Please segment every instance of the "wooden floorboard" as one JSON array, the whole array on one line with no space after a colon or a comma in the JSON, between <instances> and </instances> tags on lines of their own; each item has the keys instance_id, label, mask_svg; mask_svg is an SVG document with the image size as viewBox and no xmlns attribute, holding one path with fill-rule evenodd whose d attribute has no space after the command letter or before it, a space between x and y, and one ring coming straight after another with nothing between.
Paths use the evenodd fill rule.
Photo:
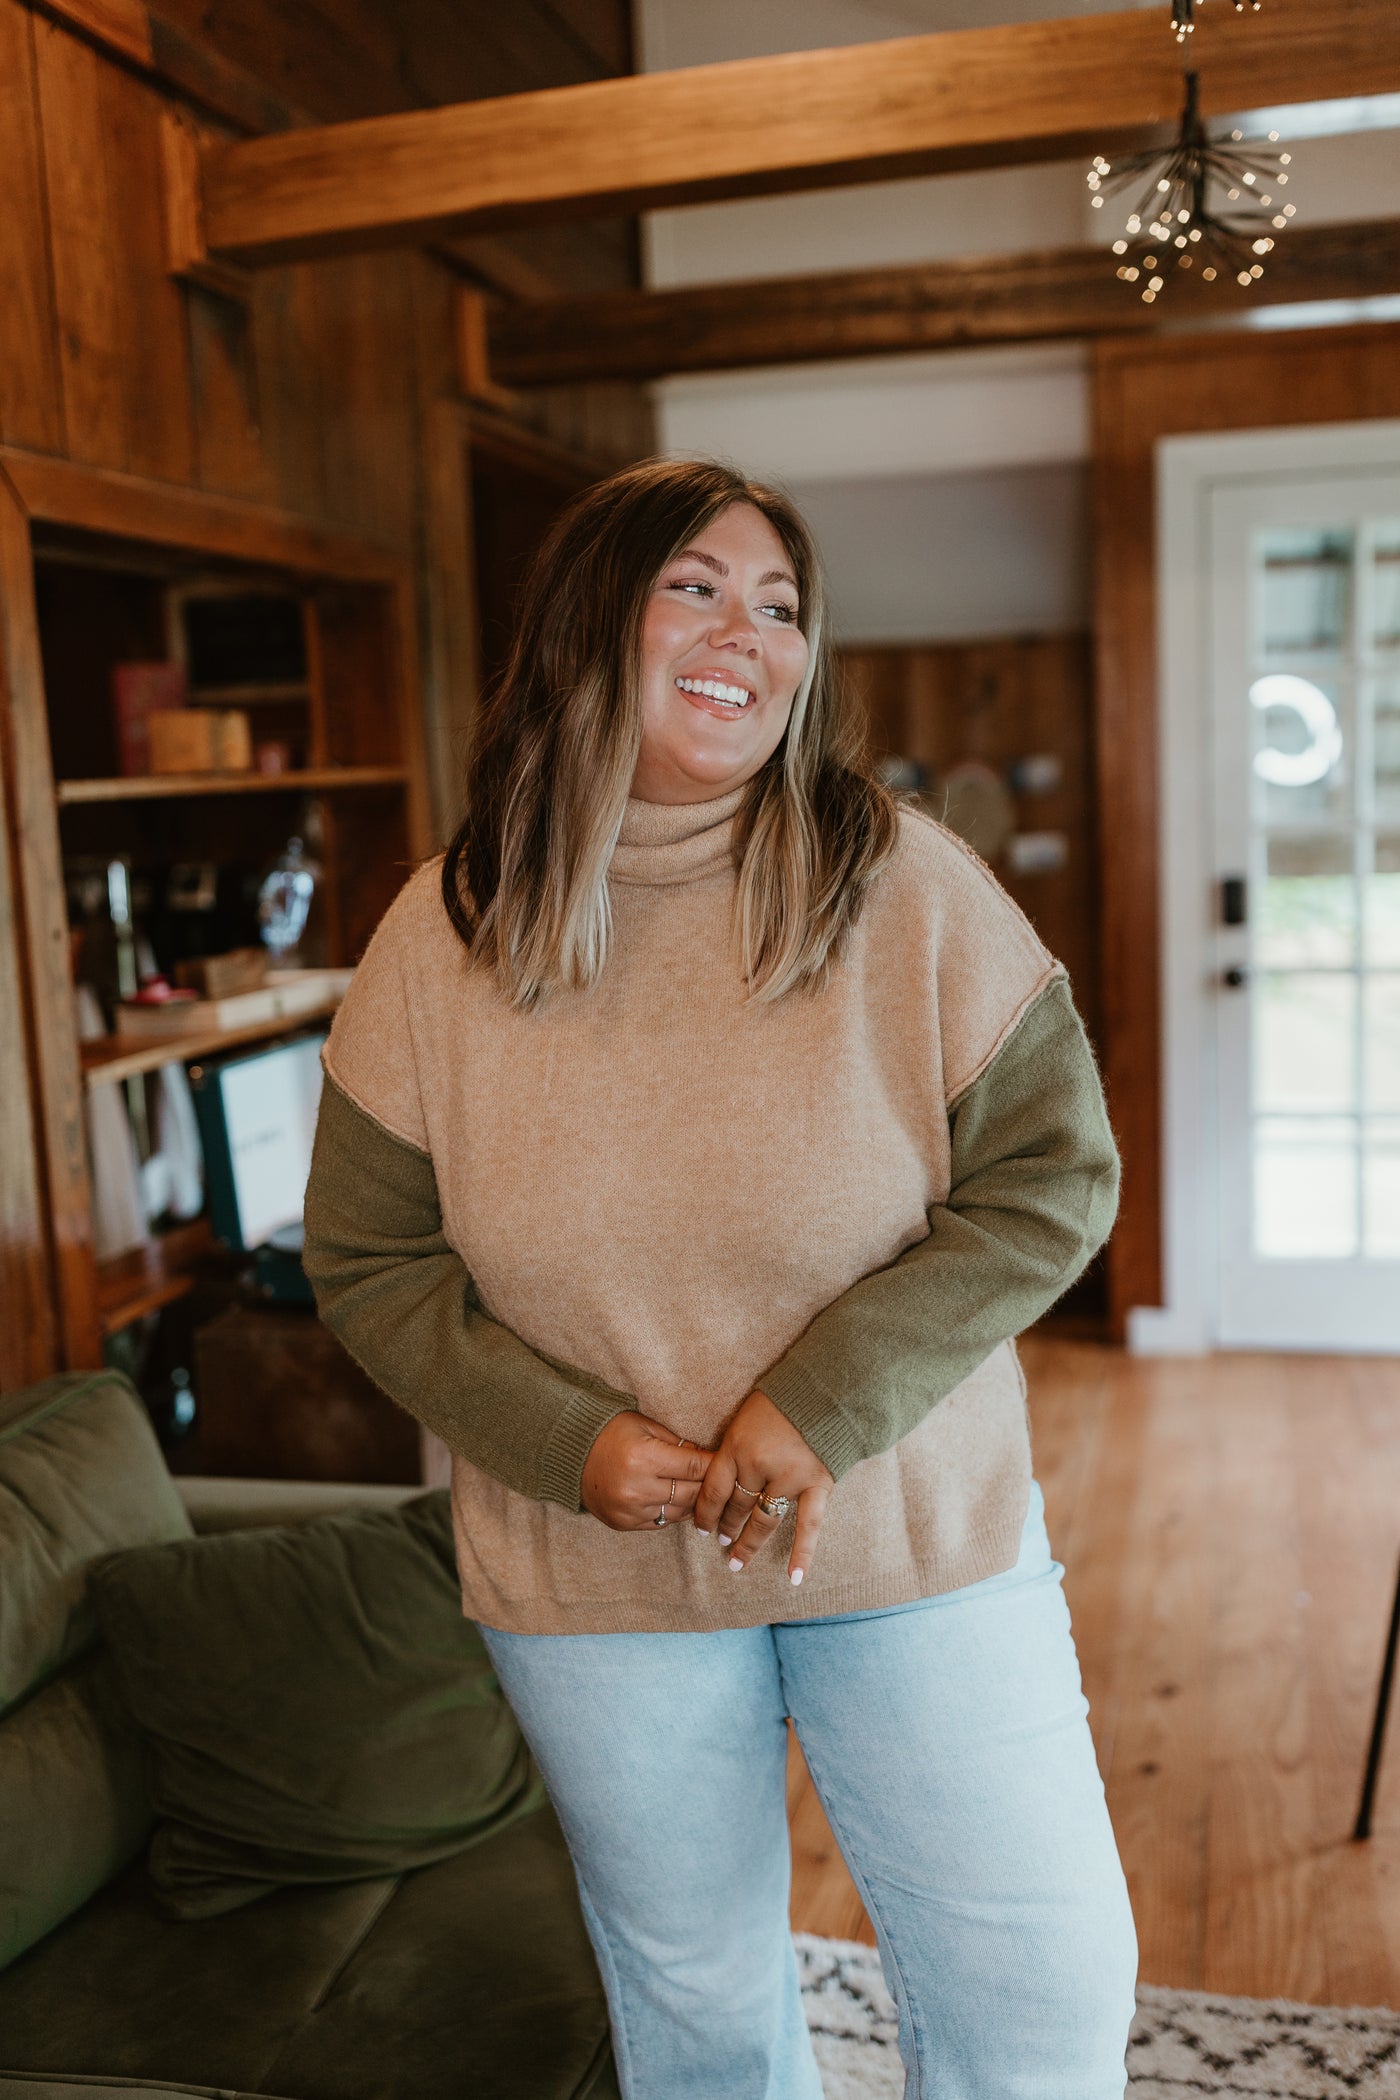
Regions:
<instances>
[{"instance_id":1,"label":"wooden floorboard","mask_svg":"<svg viewBox=\"0 0 1400 2100\"><path fill-rule=\"evenodd\" d=\"M1400 1360L1229 1354L1201 1360L1142 1361L1090 1344L1032 1338L1025 1345L1037 1474L1045 1490L1052 1545L1063 1562L1096 1747L1137 1916L1143 1980L1165 1985L1329 2003L1400 2006L1400 1715L1395 1716L1369 1843L1350 1841L1400 1543ZM794 1744L789 1776L794 1928L871 1942L874 1938Z\"/></svg>"}]
</instances>

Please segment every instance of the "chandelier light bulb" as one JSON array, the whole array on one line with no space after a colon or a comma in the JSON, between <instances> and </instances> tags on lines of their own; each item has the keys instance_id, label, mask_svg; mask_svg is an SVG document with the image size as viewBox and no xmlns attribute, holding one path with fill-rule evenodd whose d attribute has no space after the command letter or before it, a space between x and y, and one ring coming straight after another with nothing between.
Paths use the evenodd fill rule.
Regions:
<instances>
[{"instance_id":1,"label":"chandelier light bulb","mask_svg":"<svg viewBox=\"0 0 1400 2100\"><path fill-rule=\"evenodd\" d=\"M1175 140L1169 148L1121 156L1113 164L1097 153L1086 178L1096 210L1131 183L1146 181L1147 193L1125 217L1123 235L1111 243L1118 278L1134 283L1141 272L1195 268L1199 249L1200 276L1208 284L1231 276L1242 286L1252 286L1263 274L1263 264L1253 258L1268 256L1276 245L1269 230L1282 231L1295 212L1291 203L1275 209L1271 185L1288 182L1284 166L1292 156L1277 149L1279 134L1271 131L1267 141L1246 141L1239 129L1212 139L1200 113L1197 74L1185 74L1186 95ZM1180 34L1189 33L1195 0L1173 0ZM1140 298L1151 304L1165 288L1165 275L1154 274L1140 290ZM1259 0L1235 0L1239 13Z\"/></svg>"}]
</instances>

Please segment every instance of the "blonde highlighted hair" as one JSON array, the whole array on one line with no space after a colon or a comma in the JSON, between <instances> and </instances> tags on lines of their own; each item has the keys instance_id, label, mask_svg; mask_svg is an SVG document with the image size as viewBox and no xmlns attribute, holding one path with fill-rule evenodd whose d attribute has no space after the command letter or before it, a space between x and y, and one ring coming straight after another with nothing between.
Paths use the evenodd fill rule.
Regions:
<instances>
[{"instance_id":1,"label":"blonde highlighted hair","mask_svg":"<svg viewBox=\"0 0 1400 2100\"><path fill-rule=\"evenodd\" d=\"M730 504L751 504L771 523L792 562L810 660L781 743L748 785L735 825L735 928L739 967L751 998L772 1000L799 986L819 987L845 948L869 886L895 845L897 819L893 798L870 771L859 724L833 673L820 560L809 530L787 497L720 464L650 459L587 489L558 520L531 567L519 605L514 645L505 672L484 703L467 773L466 814L443 859L442 892L451 921L472 957L493 969L509 1001L526 1009L554 989L583 989L595 982L606 963L611 931L608 874L641 745L640 637L647 601L662 570Z\"/></svg>"}]
</instances>

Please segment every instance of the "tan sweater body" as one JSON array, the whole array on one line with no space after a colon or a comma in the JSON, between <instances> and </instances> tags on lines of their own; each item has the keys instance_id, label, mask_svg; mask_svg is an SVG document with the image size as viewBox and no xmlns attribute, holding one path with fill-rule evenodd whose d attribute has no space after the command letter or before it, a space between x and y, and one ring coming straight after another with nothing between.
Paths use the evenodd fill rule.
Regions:
<instances>
[{"instance_id":1,"label":"tan sweater body","mask_svg":"<svg viewBox=\"0 0 1400 2100\"><path fill-rule=\"evenodd\" d=\"M615 939L599 983L526 1014L510 1009L487 973L471 965L444 913L436 863L412 878L374 939L331 1036L326 1065L344 1092L394 1135L432 1156L447 1238L471 1274L486 1310L539 1352L605 1379L679 1434L708 1445L761 1377L828 1303L927 1234L929 1210L949 1193L949 1104L983 1072L1057 966L981 864L939 827L904 815L896 857L874 884L845 960L822 993L746 1003L731 937L733 797L683 810L631 803L611 874ZM465 1609L484 1623L522 1633L721 1628L893 1605L961 1586L1012 1564L1027 1504L1031 1463L1022 1382L1013 1346L1006 1342L894 1447L856 1465L837 1483L806 1584L794 1591L784 1572L790 1524L741 1576L689 1523L621 1534L586 1514L520 1494L458 1457L452 1487Z\"/></svg>"}]
</instances>

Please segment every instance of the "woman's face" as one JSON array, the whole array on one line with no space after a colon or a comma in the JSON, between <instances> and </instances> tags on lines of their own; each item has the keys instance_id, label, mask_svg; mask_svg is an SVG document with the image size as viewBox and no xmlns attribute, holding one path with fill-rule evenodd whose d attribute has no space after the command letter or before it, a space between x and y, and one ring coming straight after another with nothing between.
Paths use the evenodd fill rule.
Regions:
<instances>
[{"instance_id":1,"label":"woman's face","mask_svg":"<svg viewBox=\"0 0 1400 2100\"><path fill-rule=\"evenodd\" d=\"M633 796L658 804L685 804L716 798L746 782L761 768L780 742L808 662L808 643L799 623L798 589L789 557L775 529L754 506L737 501L722 512L660 573L648 600L641 635L642 743L632 786Z\"/></svg>"}]
</instances>

